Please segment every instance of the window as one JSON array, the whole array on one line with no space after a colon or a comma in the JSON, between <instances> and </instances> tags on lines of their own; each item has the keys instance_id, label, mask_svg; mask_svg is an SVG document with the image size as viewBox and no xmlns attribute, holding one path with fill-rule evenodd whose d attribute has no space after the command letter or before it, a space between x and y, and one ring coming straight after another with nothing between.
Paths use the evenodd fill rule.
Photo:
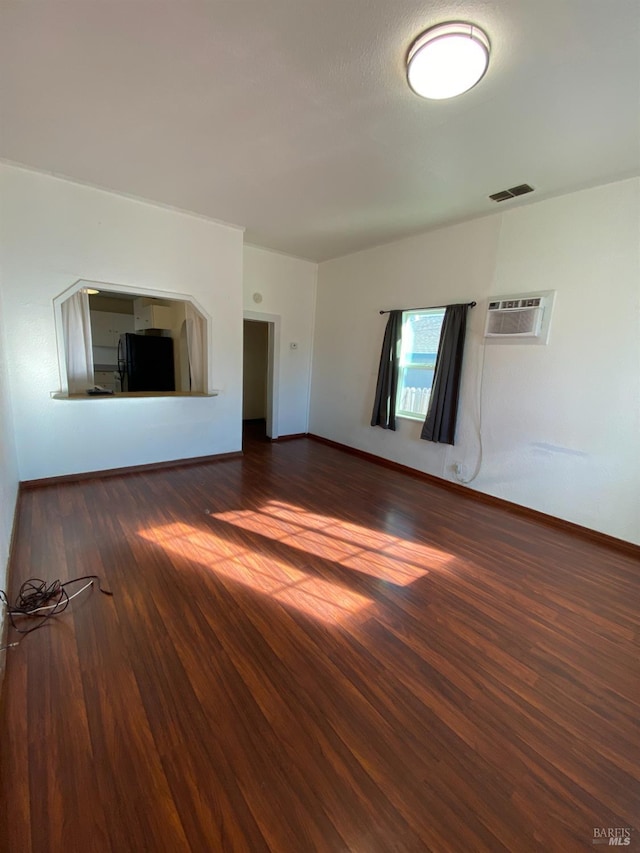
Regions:
<instances>
[{"instance_id":1,"label":"window","mask_svg":"<svg viewBox=\"0 0 640 853\"><path fill-rule=\"evenodd\" d=\"M400 362L396 408L397 415L409 418L424 420L426 415L433 381L436 361L445 309L434 309L403 312Z\"/></svg>"}]
</instances>

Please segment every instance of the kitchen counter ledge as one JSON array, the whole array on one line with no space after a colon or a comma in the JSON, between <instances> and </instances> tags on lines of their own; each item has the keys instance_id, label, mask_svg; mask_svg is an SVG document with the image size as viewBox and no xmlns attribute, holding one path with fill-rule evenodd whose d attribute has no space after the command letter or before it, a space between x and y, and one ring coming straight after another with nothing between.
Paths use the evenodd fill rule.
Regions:
<instances>
[{"instance_id":1,"label":"kitchen counter ledge","mask_svg":"<svg viewBox=\"0 0 640 853\"><path fill-rule=\"evenodd\" d=\"M86 393L82 394L66 394L59 392L53 392L51 395L52 399L70 401L80 401L131 398L162 398L166 397L195 398L207 398L219 396L219 392L216 390L208 393L176 392L129 392L110 394L90 395Z\"/></svg>"}]
</instances>

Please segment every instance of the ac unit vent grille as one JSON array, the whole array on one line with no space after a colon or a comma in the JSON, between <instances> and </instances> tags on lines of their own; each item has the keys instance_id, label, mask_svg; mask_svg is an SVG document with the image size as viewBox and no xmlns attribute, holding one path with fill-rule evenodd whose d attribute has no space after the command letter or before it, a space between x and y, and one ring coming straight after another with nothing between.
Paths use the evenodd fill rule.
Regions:
<instances>
[{"instance_id":1,"label":"ac unit vent grille","mask_svg":"<svg viewBox=\"0 0 640 853\"><path fill-rule=\"evenodd\" d=\"M488 308L490 311L495 310L540 307L542 303L542 297L531 297L533 298L512 299L490 302Z\"/></svg>"},{"instance_id":2,"label":"ac unit vent grille","mask_svg":"<svg viewBox=\"0 0 640 853\"><path fill-rule=\"evenodd\" d=\"M546 345L548 341L552 309L555 296L554 291L540 291L536 293L528 293L510 296L499 296L488 302L484 335L487 343L501 343Z\"/></svg>"},{"instance_id":3,"label":"ac unit vent grille","mask_svg":"<svg viewBox=\"0 0 640 853\"><path fill-rule=\"evenodd\" d=\"M487 334L492 336L503 335L536 335L538 323L540 313L539 309L516 309L514 310L492 312L489 316L489 321L487 325Z\"/></svg>"}]
</instances>

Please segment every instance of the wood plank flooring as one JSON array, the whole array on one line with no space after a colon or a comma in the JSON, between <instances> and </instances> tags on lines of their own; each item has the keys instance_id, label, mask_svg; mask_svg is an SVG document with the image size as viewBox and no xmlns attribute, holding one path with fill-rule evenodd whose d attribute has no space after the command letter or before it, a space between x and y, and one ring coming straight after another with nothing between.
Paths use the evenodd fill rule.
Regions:
<instances>
[{"instance_id":1,"label":"wood plank flooring","mask_svg":"<svg viewBox=\"0 0 640 853\"><path fill-rule=\"evenodd\" d=\"M242 851L386 853L390 851L569 851L593 849L594 829L629 829L631 850L640 847L640 766L638 634L639 562L623 554L456 495L306 439L273 444L253 438L243 459L41 488L22 494L11 592L27 577L66 579L97 572L114 594L110 599L91 589L74 600L67 612L8 652L0 715L0 850L15 853L126 853L130 851Z\"/></svg>"}]
</instances>

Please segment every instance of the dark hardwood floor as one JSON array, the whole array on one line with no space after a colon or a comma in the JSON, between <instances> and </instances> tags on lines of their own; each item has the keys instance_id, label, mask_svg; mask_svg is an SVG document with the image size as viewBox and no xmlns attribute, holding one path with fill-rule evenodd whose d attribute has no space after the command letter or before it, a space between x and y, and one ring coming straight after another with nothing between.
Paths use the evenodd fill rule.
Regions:
<instances>
[{"instance_id":1,"label":"dark hardwood floor","mask_svg":"<svg viewBox=\"0 0 640 853\"><path fill-rule=\"evenodd\" d=\"M640 587L639 563L631 557L465 498L306 439L275 444L247 436L244 459L41 488L23 492L13 566L12 593L27 576L51 579L98 573L115 595L108 599L93 588L73 601L68 611L9 651L0 712L0 844L2 851L83 853L161 851L353 851L361 853L396 851L568 851L592 849L595 829L629 829L631 851L640 845L638 610Z\"/></svg>"}]
</instances>

